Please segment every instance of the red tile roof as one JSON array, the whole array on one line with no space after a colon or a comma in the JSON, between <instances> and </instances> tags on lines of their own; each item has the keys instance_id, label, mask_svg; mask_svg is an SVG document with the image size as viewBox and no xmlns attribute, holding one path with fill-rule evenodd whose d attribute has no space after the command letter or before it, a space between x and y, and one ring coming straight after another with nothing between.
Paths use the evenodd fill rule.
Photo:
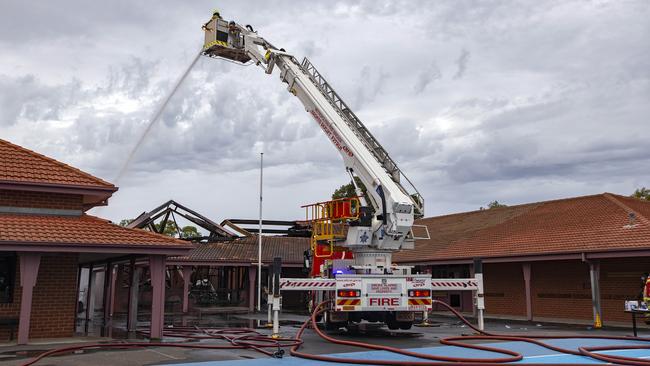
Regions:
<instances>
[{"instance_id":1,"label":"red tile roof","mask_svg":"<svg viewBox=\"0 0 650 366\"><path fill-rule=\"evenodd\" d=\"M90 188L107 188L115 190L114 185L68 165L30 150L1 139L0 140L0 182L58 185L71 186Z\"/></svg>"},{"instance_id":2,"label":"red tile roof","mask_svg":"<svg viewBox=\"0 0 650 366\"><path fill-rule=\"evenodd\" d=\"M110 222L90 215L69 216L23 215L17 214L0 214L0 251L3 245L19 245L23 246L34 245L59 246L64 245L72 245L82 247L87 246L126 247L139 248L158 247L188 249L195 247L190 243L140 229L129 229L121 227Z\"/></svg>"},{"instance_id":3,"label":"red tile roof","mask_svg":"<svg viewBox=\"0 0 650 366\"><path fill-rule=\"evenodd\" d=\"M431 240L416 240L415 249L396 253L393 257L396 262L409 263L457 260L461 259L559 254L599 252L629 250L650 249L650 202L608 193L595 195L550 201L478 211L421 219L416 223L428 226ZM635 221L630 225L629 213L634 213Z\"/></svg>"},{"instance_id":4,"label":"red tile roof","mask_svg":"<svg viewBox=\"0 0 650 366\"><path fill-rule=\"evenodd\" d=\"M258 236L250 236L236 239L232 241L217 242L200 244L186 256L170 258L169 261L190 262L214 262L247 263L257 262L258 252ZM262 236L262 262L267 263L272 262L274 257L281 257L283 262L287 264L298 264L303 262L303 252L309 248L310 238L300 237L268 236Z\"/></svg>"}]
</instances>

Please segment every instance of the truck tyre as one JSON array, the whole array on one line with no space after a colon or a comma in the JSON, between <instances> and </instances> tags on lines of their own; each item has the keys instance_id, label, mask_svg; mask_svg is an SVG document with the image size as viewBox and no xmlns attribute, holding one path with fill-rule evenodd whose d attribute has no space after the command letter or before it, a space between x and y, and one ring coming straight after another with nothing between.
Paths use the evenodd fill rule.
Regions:
<instances>
[{"instance_id":1,"label":"truck tyre","mask_svg":"<svg viewBox=\"0 0 650 366\"><path fill-rule=\"evenodd\" d=\"M401 322L398 322L399 329L406 330L408 330L412 328L412 322L403 321L399 321Z\"/></svg>"},{"instance_id":2,"label":"truck tyre","mask_svg":"<svg viewBox=\"0 0 650 366\"><path fill-rule=\"evenodd\" d=\"M390 318L386 319L386 323L387 327L391 330L396 330L400 328L399 326L399 322L398 322L393 318L388 317Z\"/></svg>"},{"instance_id":3,"label":"truck tyre","mask_svg":"<svg viewBox=\"0 0 650 366\"><path fill-rule=\"evenodd\" d=\"M325 329L328 331L335 331L339 330L339 328L345 327L347 326L347 322L331 322L327 321L326 323L325 321Z\"/></svg>"}]
</instances>

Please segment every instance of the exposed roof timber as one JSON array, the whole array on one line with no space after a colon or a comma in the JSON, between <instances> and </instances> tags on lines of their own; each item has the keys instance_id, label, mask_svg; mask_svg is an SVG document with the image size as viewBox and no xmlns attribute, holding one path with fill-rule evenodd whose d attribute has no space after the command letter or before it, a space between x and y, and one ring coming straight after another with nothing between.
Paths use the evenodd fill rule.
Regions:
<instances>
[{"instance_id":1,"label":"exposed roof timber","mask_svg":"<svg viewBox=\"0 0 650 366\"><path fill-rule=\"evenodd\" d=\"M225 220L220 224L224 227L229 228L238 233L244 236L252 236L252 233L244 229L233 223L229 220Z\"/></svg>"},{"instance_id":2,"label":"exposed roof timber","mask_svg":"<svg viewBox=\"0 0 650 366\"><path fill-rule=\"evenodd\" d=\"M311 227L304 221L271 220L262 220L262 234L282 234L290 236L311 236ZM251 219L227 219L222 222L221 225L231 229L244 236L250 236L259 233L259 220ZM263 226L280 226L285 228L266 228ZM257 227L242 227L241 225L257 225Z\"/></svg>"},{"instance_id":3,"label":"exposed roof timber","mask_svg":"<svg viewBox=\"0 0 650 366\"><path fill-rule=\"evenodd\" d=\"M290 230L286 229L276 229L262 228L262 233L265 234L288 234ZM257 228L253 228L243 227L240 229L244 230L248 232L257 233L259 229Z\"/></svg>"},{"instance_id":4,"label":"exposed roof timber","mask_svg":"<svg viewBox=\"0 0 650 366\"><path fill-rule=\"evenodd\" d=\"M231 238L235 237L222 226L195 211L188 208L172 200L170 200L148 212L144 212L126 227L131 228L144 228L148 227L153 228L153 222L164 215L163 223L166 223L171 215L176 214L210 232L210 237L215 238Z\"/></svg>"},{"instance_id":5,"label":"exposed roof timber","mask_svg":"<svg viewBox=\"0 0 650 366\"><path fill-rule=\"evenodd\" d=\"M297 223L295 221L275 220L262 220L262 225L281 226L293 226ZM259 220L249 219L228 219L228 221L234 224L259 225Z\"/></svg>"}]
</instances>

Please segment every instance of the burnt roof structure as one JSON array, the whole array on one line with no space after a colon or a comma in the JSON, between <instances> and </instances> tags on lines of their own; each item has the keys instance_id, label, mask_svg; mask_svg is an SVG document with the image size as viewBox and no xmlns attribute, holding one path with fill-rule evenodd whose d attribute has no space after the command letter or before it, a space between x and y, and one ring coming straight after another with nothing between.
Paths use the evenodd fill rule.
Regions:
<instances>
[{"instance_id":1,"label":"burnt roof structure","mask_svg":"<svg viewBox=\"0 0 650 366\"><path fill-rule=\"evenodd\" d=\"M170 200L150 211L144 212L126 226L130 228L148 229L154 232L162 233L171 219L174 223L178 231L180 228L176 220L177 215L197 225L208 232L208 235L204 236L188 238L182 238L182 239L200 242L214 242L234 239L238 237L230 232L221 225L198 213L172 200ZM160 219L158 226L155 221Z\"/></svg>"},{"instance_id":2,"label":"burnt roof structure","mask_svg":"<svg viewBox=\"0 0 650 366\"><path fill-rule=\"evenodd\" d=\"M291 237L311 237L311 227L308 222L304 221L269 220L262 220L262 234L284 235ZM227 219L220 224L244 236L250 236L259 233L259 220L245 219ZM252 226L243 227L239 225L255 225L258 227Z\"/></svg>"}]
</instances>

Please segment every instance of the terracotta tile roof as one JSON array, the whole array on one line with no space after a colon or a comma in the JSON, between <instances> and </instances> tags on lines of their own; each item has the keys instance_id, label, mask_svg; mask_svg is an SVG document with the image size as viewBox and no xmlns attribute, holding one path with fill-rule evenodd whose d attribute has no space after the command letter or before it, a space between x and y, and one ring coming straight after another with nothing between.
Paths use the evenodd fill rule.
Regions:
<instances>
[{"instance_id":1,"label":"terracotta tile roof","mask_svg":"<svg viewBox=\"0 0 650 366\"><path fill-rule=\"evenodd\" d=\"M0 249L4 245L45 245L50 246L65 245L123 247L159 247L187 249L195 247L190 243L140 229L129 229L121 227L110 222L90 215L70 216L21 215L17 214L0 214Z\"/></svg>"},{"instance_id":2,"label":"terracotta tile roof","mask_svg":"<svg viewBox=\"0 0 650 366\"><path fill-rule=\"evenodd\" d=\"M50 158L4 140L0 139L0 182L65 185L98 188L115 188L114 185L75 168Z\"/></svg>"},{"instance_id":3,"label":"terracotta tile roof","mask_svg":"<svg viewBox=\"0 0 650 366\"><path fill-rule=\"evenodd\" d=\"M258 250L258 236L250 236L228 241L200 244L186 256L180 257L173 257L169 259L170 261L193 262L238 262L250 263L257 262ZM274 257L281 257L284 263L297 264L303 262L303 252L309 248L310 238L300 237L270 236L262 236L262 262L267 263L272 262Z\"/></svg>"},{"instance_id":4,"label":"terracotta tile roof","mask_svg":"<svg viewBox=\"0 0 650 366\"><path fill-rule=\"evenodd\" d=\"M608 193L550 201L422 219L416 223L428 226L431 240L417 240L414 250L403 251L394 255L394 261L413 263L427 261L498 257L597 252L620 250L650 249L650 202ZM635 221L630 225L629 212L635 212Z\"/></svg>"}]
</instances>

